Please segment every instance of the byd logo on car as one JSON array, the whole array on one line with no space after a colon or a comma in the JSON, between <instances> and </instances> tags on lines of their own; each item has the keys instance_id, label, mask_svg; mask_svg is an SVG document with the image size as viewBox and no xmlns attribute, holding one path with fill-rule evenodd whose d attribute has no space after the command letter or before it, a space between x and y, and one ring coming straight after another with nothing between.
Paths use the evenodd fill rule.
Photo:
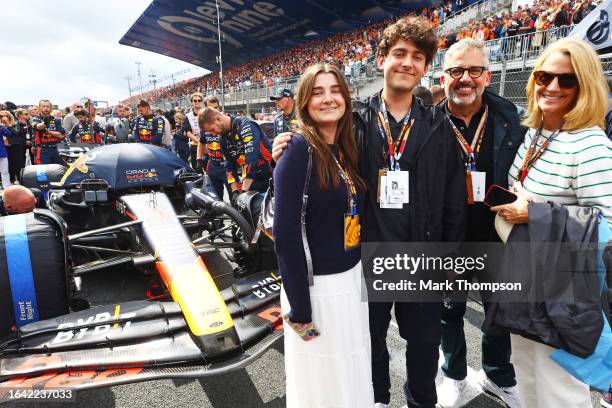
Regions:
<instances>
[{"instance_id":1,"label":"byd logo on car","mask_svg":"<svg viewBox=\"0 0 612 408\"><path fill-rule=\"evenodd\" d=\"M73 339L78 340L82 339L86 335L93 337L97 336L101 336L111 330L111 324L100 325L92 328L87 327L83 327L79 329L72 329L76 327L101 323L113 320L113 316L107 312L102 312L84 319L77 319L77 323L70 323L70 322L59 324L57 328L58 333L52 342L52 344L58 344L67 342ZM126 321L120 324L114 322L112 329L121 331L123 335L127 334L131 325L131 321ZM126 313L118 316L118 319L130 319L135 317L137 313ZM70 331L58 331L68 329Z\"/></svg>"}]
</instances>

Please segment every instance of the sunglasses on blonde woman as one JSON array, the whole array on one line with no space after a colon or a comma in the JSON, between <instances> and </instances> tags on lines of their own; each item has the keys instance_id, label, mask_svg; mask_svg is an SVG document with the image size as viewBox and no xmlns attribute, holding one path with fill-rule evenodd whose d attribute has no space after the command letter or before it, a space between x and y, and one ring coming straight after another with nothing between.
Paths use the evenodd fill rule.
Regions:
<instances>
[{"instance_id":1,"label":"sunglasses on blonde woman","mask_svg":"<svg viewBox=\"0 0 612 408\"><path fill-rule=\"evenodd\" d=\"M578 86L578 80L575 74L571 73L559 74L550 73L545 71L534 71L534 78L537 85L544 86L548 86L554 79L556 76L558 79L558 83L560 88L570 89Z\"/></svg>"}]
</instances>

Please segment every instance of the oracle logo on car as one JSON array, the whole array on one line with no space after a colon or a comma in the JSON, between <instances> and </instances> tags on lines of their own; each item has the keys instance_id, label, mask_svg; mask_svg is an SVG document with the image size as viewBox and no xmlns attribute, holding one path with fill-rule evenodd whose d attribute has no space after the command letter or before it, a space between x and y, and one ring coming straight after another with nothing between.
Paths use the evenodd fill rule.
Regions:
<instances>
[{"instance_id":1,"label":"oracle logo on car","mask_svg":"<svg viewBox=\"0 0 612 408\"><path fill-rule=\"evenodd\" d=\"M148 179L151 180L151 179L156 180L158 176L155 168L148 169L134 169L125 171L126 177L128 181Z\"/></svg>"},{"instance_id":2,"label":"oracle logo on car","mask_svg":"<svg viewBox=\"0 0 612 408\"><path fill-rule=\"evenodd\" d=\"M160 26L170 32L191 39L207 43L217 43L217 27L213 25L217 23L216 1L207 1L202 5L196 7L195 11L189 10L183 10L186 15L178 16L162 16L156 21ZM240 0L218 0L219 18L222 22L222 26L237 33L243 33L252 29L268 25L272 17L277 17L285 14L283 9L274 4L266 2L252 2L252 10L245 7L245 2ZM242 48L242 44L235 38L223 31L223 40L237 48ZM232 14L226 19L228 12Z\"/></svg>"}]
</instances>

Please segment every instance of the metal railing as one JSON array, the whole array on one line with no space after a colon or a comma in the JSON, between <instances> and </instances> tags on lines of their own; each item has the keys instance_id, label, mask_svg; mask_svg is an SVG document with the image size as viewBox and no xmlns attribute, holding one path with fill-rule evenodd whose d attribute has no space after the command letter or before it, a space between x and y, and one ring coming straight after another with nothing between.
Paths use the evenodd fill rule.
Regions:
<instances>
[{"instance_id":1,"label":"metal railing","mask_svg":"<svg viewBox=\"0 0 612 408\"><path fill-rule=\"evenodd\" d=\"M490 63L493 64L505 62L509 64L528 66L528 62L536 59L537 57L547 45L561 38L567 37L571 32L574 26L566 26L562 27L507 37L500 38L484 42L486 48L490 54ZM434 71L442 69L443 63L447 49L438 52L434 59L430 68Z\"/></svg>"},{"instance_id":2,"label":"metal railing","mask_svg":"<svg viewBox=\"0 0 612 408\"><path fill-rule=\"evenodd\" d=\"M508 99L517 105L525 107L526 101L525 87L535 61L545 47L551 43L570 34L574 26L567 26L558 28L515 36L502 38L485 42L485 46L490 53L490 69L492 73L492 80L489 88L499 95ZM429 71L427 79L430 85L439 84L439 79L443 71L443 62L446 50L441 50L433 61ZM606 72L612 69L612 57L602 57L602 63Z\"/></svg>"},{"instance_id":3,"label":"metal railing","mask_svg":"<svg viewBox=\"0 0 612 408\"><path fill-rule=\"evenodd\" d=\"M490 67L494 74L494 78L504 72L517 70L522 71L532 67L535 60L541 51L550 43L567 36L572 31L573 25L548 30L501 38L485 42L485 46L490 52ZM291 89L295 92L299 76L277 80L271 88L265 83L258 83L247 86L227 86L224 98L227 109L240 106L242 110L250 111L252 105L260 106L265 103L269 103L269 98L279 87ZM379 77L383 74L377 70L374 63L365 64L358 75L349 79L354 96L359 96L361 90L374 79ZM425 82L433 84L442 73L444 58L447 50L440 50L432 62ZM169 110L177 106L190 107L189 94L178 97L159 100L154 104L164 110ZM496 90L500 95L505 96L513 86L514 76L511 72L499 80ZM206 93L220 96L220 90L214 90ZM516 101L521 102L523 96L516 94ZM517 74L520 78L515 80L522 83L523 77Z\"/></svg>"},{"instance_id":4,"label":"metal railing","mask_svg":"<svg viewBox=\"0 0 612 408\"><path fill-rule=\"evenodd\" d=\"M300 76L294 76L275 81L271 88L266 82L252 84L248 86L243 85L229 86L225 88L224 100L226 107L235 106L244 106L248 112L251 104L270 103L269 97L273 95L278 88L286 88L292 90L295 94ZM360 88L371 80L379 76L379 73L373 61L366 64L362 65L358 75L347 78L354 94L358 96ZM179 97L162 99L155 102L155 106L165 110L169 110L178 106L189 107L189 95L184 95ZM205 92L208 95L214 95L220 98L221 91L218 89Z\"/></svg>"},{"instance_id":5,"label":"metal railing","mask_svg":"<svg viewBox=\"0 0 612 408\"><path fill-rule=\"evenodd\" d=\"M479 0L479 1L453 13L448 16L441 22L437 32L438 34L452 32L456 31L458 28L467 26L469 24L508 8L512 6L512 0Z\"/></svg>"}]
</instances>

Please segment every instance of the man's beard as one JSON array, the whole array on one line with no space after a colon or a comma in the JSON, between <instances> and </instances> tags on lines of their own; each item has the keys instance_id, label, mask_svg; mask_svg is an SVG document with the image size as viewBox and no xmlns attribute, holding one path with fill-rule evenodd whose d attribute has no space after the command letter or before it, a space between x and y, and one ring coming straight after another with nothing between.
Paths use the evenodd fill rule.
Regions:
<instances>
[{"instance_id":1,"label":"man's beard","mask_svg":"<svg viewBox=\"0 0 612 408\"><path fill-rule=\"evenodd\" d=\"M449 92L449 98L454 104L459 105L471 105L476 102L476 101L480 95L478 93L477 89L473 86L474 92L470 95L468 100L464 99L467 97L462 97L458 95L455 89L450 89Z\"/></svg>"}]
</instances>

